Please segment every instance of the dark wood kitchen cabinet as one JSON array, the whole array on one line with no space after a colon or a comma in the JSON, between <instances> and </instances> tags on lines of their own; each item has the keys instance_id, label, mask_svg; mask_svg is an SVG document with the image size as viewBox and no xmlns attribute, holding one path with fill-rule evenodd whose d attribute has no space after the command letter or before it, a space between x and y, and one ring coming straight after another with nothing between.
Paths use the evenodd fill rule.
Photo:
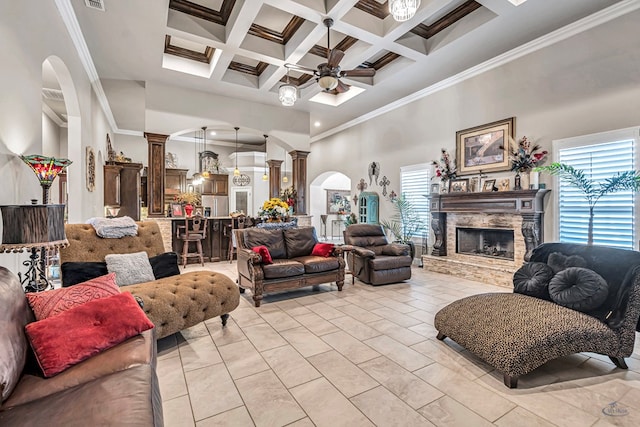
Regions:
<instances>
[{"instance_id":1,"label":"dark wood kitchen cabinet","mask_svg":"<svg viewBox=\"0 0 640 427\"><path fill-rule=\"evenodd\" d=\"M228 260L228 249L230 236L231 218L209 218L207 226L207 235L205 239L202 243L203 249L203 255L206 261L214 262L219 261ZM172 221L172 250L180 256L182 252L183 242L177 238L177 226L185 226L185 218L174 218ZM194 262L198 261L194 259Z\"/></svg>"},{"instance_id":2,"label":"dark wood kitchen cabinet","mask_svg":"<svg viewBox=\"0 0 640 427\"><path fill-rule=\"evenodd\" d=\"M229 176L224 174L211 174L208 178L204 179L202 186L202 195L209 195L228 196L228 182Z\"/></svg>"}]
</instances>

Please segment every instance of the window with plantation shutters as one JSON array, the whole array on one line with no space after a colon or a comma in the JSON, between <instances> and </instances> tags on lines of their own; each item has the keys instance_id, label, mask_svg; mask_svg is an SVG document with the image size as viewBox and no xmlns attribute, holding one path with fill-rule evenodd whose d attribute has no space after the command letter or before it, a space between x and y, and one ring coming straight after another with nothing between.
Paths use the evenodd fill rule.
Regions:
<instances>
[{"instance_id":1,"label":"window with plantation shutters","mask_svg":"<svg viewBox=\"0 0 640 427\"><path fill-rule=\"evenodd\" d=\"M629 132L614 132L589 136L580 138L572 138L570 143L558 143L556 161L584 171L585 175L595 182L603 181L619 172L635 170L637 130ZM636 239L634 214L635 206L634 194L630 191L622 191L603 196L595 205L593 227L593 244L628 249L634 249ZM582 192L563 180L558 180L559 224L558 232L560 242L587 243L589 215L588 204Z\"/></svg>"},{"instance_id":2,"label":"window with plantation shutters","mask_svg":"<svg viewBox=\"0 0 640 427\"><path fill-rule=\"evenodd\" d=\"M423 227L419 232L418 237L428 237L430 219L429 204L429 199L425 196L429 196L430 180L430 164L425 163L416 165L401 167L401 194L403 194L406 200L410 201L420 216Z\"/></svg>"}]
</instances>

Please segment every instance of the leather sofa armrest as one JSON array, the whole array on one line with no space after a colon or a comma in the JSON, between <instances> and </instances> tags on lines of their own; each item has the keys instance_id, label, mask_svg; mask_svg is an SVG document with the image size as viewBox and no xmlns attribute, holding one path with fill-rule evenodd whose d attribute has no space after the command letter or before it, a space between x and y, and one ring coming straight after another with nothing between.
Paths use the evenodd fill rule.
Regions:
<instances>
[{"instance_id":1,"label":"leather sofa armrest","mask_svg":"<svg viewBox=\"0 0 640 427\"><path fill-rule=\"evenodd\" d=\"M357 256L364 258L375 258L375 254L373 251L360 247L353 246L352 253Z\"/></svg>"},{"instance_id":2,"label":"leather sofa armrest","mask_svg":"<svg viewBox=\"0 0 640 427\"><path fill-rule=\"evenodd\" d=\"M237 259L238 273L248 278L253 277L253 268L261 268L262 261L262 257L257 253L251 250L243 248L237 248Z\"/></svg>"},{"instance_id":3,"label":"leather sofa armrest","mask_svg":"<svg viewBox=\"0 0 640 427\"><path fill-rule=\"evenodd\" d=\"M410 254L410 249L409 245L405 244L397 243L392 243L384 246L383 245L382 252L383 255L396 256L405 256Z\"/></svg>"},{"instance_id":4,"label":"leather sofa armrest","mask_svg":"<svg viewBox=\"0 0 640 427\"><path fill-rule=\"evenodd\" d=\"M344 248L341 246L335 246L331 255L335 257L342 257L344 252Z\"/></svg>"}]
</instances>

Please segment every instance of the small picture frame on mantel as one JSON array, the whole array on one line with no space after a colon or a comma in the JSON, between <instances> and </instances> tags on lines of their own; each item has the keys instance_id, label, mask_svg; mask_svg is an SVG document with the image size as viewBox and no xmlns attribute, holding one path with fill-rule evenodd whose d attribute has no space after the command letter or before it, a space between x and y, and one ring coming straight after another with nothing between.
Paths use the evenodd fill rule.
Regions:
<instances>
[{"instance_id":1,"label":"small picture frame on mantel","mask_svg":"<svg viewBox=\"0 0 640 427\"><path fill-rule=\"evenodd\" d=\"M436 194L440 192L440 184L438 183L433 183L435 184L431 184L431 192L432 194L436 193Z\"/></svg>"}]
</instances>

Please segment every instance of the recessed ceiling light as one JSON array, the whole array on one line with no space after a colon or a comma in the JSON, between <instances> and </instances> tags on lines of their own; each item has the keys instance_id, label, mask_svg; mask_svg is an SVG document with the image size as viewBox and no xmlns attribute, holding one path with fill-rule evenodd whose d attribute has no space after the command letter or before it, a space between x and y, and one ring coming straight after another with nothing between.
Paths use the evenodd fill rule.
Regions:
<instances>
[{"instance_id":1,"label":"recessed ceiling light","mask_svg":"<svg viewBox=\"0 0 640 427\"><path fill-rule=\"evenodd\" d=\"M316 121L314 124L315 127L318 127L322 124L318 121Z\"/></svg>"},{"instance_id":2,"label":"recessed ceiling light","mask_svg":"<svg viewBox=\"0 0 640 427\"><path fill-rule=\"evenodd\" d=\"M517 6L525 2L527 0L509 0L510 2L516 6Z\"/></svg>"},{"instance_id":3,"label":"recessed ceiling light","mask_svg":"<svg viewBox=\"0 0 640 427\"><path fill-rule=\"evenodd\" d=\"M210 134L211 135L213 136L217 134L216 133L215 131L211 131Z\"/></svg>"}]
</instances>

